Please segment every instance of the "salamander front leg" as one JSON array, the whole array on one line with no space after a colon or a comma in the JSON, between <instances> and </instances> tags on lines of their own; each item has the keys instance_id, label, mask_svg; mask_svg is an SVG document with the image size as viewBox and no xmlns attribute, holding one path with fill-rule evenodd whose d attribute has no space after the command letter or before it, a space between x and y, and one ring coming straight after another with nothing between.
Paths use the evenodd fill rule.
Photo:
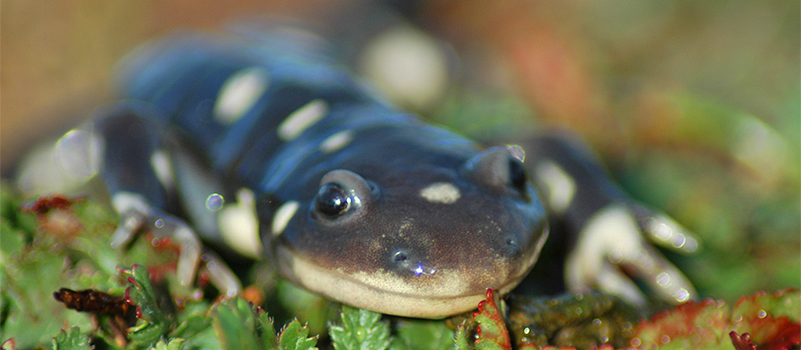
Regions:
<instances>
[{"instance_id":1,"label":"salamander front leg","mask_svg":"<svg viewBox=\"0 0 801 350\"><path fill-rule=\"evenodd\" d=\"M225 295L229 297L237 295L242 290L241 283L222 258L213 251L204 247L193 229L182 220L165 213L155 213L151 210L141 210L145 206L135 205L127 209L120 210L121 220L111 240L112 247L122 247L132 240L139 232L150 232L156 239L167 239L179 247L179 253L176 274L180 284L189 285L194 280L197 273L198 264L203 261L210 281ZM118 202L136 203L137 199L127 198L123 200L121 196L115 196L115 208L124 208L126 204L117 205Z\"/></svg>"},{"instance_id":2,"label":"salamander front leg","mask_svg":"<svg viewBox=\"0 0 801 350\"><path fill-rule=\"evenodd\" d=\"M225 295L232 296L242 290L239 281L222 260L210 250L204 249L194 229L184 221L169 213L180 211L181 201L176 194L176 168L170 158L171 153L164 140L165 130L156 119L156 112L145 106L133 103L121 103L105 111L102 118L96 122L95 129L105 144L101 174L111 194L114 207L121 216L121 220L111 239L112 247L122 247L132 240L139 232L146 231L161 239L168 239L180 248L176 273L181 284L187 285L193 282L200 262L204 261L211 280Z\"/></svg>"},{"instance_id":3,"label":"salamander front leg","mask_svg":"<svg viewBox=\"0 0 801 350\"><path fill-rule=\"evenodd\" d=\"M585 146L570 136L562 135L541 135L525 141L522 145L528 153L526 163L553 217L567 232L570 249L565 266L565 278L567 286L572 290L582 290L596 288L619 295L637 304L645 303L644 294L630 278L637 278L647 284L652 291L664 299L677 303L696 298L696 292L688 279L653 246L652 242L683 253L694 253L699 247L697 238L666 215L636 202L611 181L607 172Z\"/></svg>"},{"instance_id":4,"label":"salamander front leg","mask_svg":"<svg viewBox=\"0 0 801 350\"><path fill-rule=\"evenodd\" d=\"M643 294L629 276L637 278L646 283L650 289L663 299L675 302L683 302L697 297L691 282L682 273L651 245L651 241L664 246L662 239L646 239L668 234L685 242L683 246L668 244L666 246L682 252L692 252L697 246L696 239L663 215L637 215L646 213L645 208L635 203L615 203L601 209L588 218L587 224L578 233L575 244L567 258L565 276L568 287L573 290L583 290L595 287L619 295L638 304L645 303ZM662 233L656 233L652 228L661 227ZM657 213L648 209L647 213ZM671 221L661 221L660 217ZM631 208L639 206L638 211ZM669 225L672 232L668 232Z\"/></svg>"},{"instance_id":5,"label":"salamander front leg","mask_svg":"<svg viewBox=\"0 0 801 350\"><path fill-rule=\"evenodd\" d=\"M111 240L112 247L122 247L133 239L137 233L144 231L151 232L157 239L168 239L179 247L179 256L177 266L177 274L179 281L182 285L188 285L193 281L201 255L201 243L192 229L181 220L165 213L156 212L145 203L142 198L130 193L116 193L114 197L114 204L121 216L121 221Z\"/></svg>"}]
</instances>

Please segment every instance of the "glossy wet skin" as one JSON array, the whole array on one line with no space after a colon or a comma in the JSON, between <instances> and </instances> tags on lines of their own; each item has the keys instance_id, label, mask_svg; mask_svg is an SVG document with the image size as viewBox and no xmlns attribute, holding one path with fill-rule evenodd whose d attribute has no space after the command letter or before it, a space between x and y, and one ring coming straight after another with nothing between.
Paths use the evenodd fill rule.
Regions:
<instances>
[{"instance_id":1,"label":"glossy wet skin","mask_svg":"<svg viewBox=\"0 0 801 350\"><path fill-rule=\"evenodd\" d=\"M309 60L320 55L307 53L292 54L295 40L282 40L267 46L212 41L199 37L191 40L168 42L141 59L141 66L133 66L124 95L156 104L166 113L169 122L193 140L216 174L223 174L226 185L250 188L258 199L259 231L267 253L276 259L281 275L303 287L347 304L400 316L438 318L474 309L489 287L508 293L530 270L547 235L544 210L521 165L504 147L483 151L466 138L426 124L374 98L342 69L326 60ZM243 86L250 86L254 99L230 99ZM238 112L220 113L231 100L236 100Z\"/></svg>"},{"instance_id":2,"label":"glossy wet skin","mask_svg":"<svg viewBox=\"0 0 801 350\"><path fill-rule=\"evenodd\" d=\"M522 163L502 147L480 152L469 147L453 147L445 144L414 146L417 136L393 141L406 146L398 152L380 150L397 150L399 145L373 145L361 148L358 139L341 151L350 153L349 161L336 163L342 168L330 170L318 166L316 192L290 202L298 207L284 227L274 225L270 245L274 249L282 275L313 291L349 304L390 314L414 317L438 318L474 309L490 287L507 293L525 276L535 261L547 234L543 208L523 170ZM388 160L386 164L360 161L365 159Z\"/></svg>"}]
</instances>

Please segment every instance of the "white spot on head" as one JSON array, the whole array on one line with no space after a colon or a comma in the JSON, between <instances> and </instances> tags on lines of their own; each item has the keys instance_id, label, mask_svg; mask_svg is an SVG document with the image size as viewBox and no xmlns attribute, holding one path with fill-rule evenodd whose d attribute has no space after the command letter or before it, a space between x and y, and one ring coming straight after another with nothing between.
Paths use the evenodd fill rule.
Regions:
<instances>
[{"instance_id":1,"label":"white spot on head","mask_svg":"<svg viewBox=\"0 0 801 350\"><path fill-rule=\"evenodd\" d=\"M420 191L420 196L431 202L447 204L451 204L457 201L461 196L459 189L451 183L443 182L438 182L429 185Z\"/></svg>"},{"instance_id":2,"label":"white spot on head","mask_svg":"<svg viewBox=\"0 0 801 350\"><path fill-rule=\"evenodd\" d=\"M547 188L547 200L550 207L555 213L560 214L564 213L569 207L576 192L577 188L575 180L557 164L551 161L545 161L535 166L535 175Z\"/></svg>"},{"instance_id":3,"label":"white spot on head","mask_svg":"<svg viewBox=\"0 0 801 350\"><path fill-rule=\"evenodd\" d=\"M172 188L174 184L174 175L169 155L165 152L160 150L153 153L150 158L150 164L157 178L162 185L163 186L168 189Z\"/></svg>"},{"instance_id":4,"label":"white spot on head","mask_svg":"<svg viewBox=\"0 0 801 350\"><path fill-rule=\"evenodd\" d=\"M320 150L325 153L329 153L337 151L349 144L353 140L354 134L353 130L343 130L332 135L327 138L322 142L320 146Z\"/></svg>"},{"instance_id":5,"label":"white spot on head","mask_svg":"<svg viewBox=\"0 0 801 350\"><path fill-rule=\"evenodd\" d=\"M299 203L296 201L291 201L284 204L280 207L278 209L273 217L272 224L272 232L274 236L279 236L284 230L288 224L291 219L294 215L299 207Z\"/></svg>"},{"instance_id":6,"label":"white spot on head","mask_svg":"<svg viewBox=\"0 0 801 350\"><path fill-rule=\"evenodd\" d=\"M323 99L317 99L310 102L289 115L284 121L279 124L277 131L279 138L284 141L290 141L295 139L307 129L323 118L328 112L328 105Z\"/></svg>"},{"instance_id":7,"label":"white spot on head","mask_svg":"<svg viewBox=\"0 0 801 350\"><path fill-rule=\"evenodd\" d=\"M248 257L256 258L260 257L262 246L259 241L258 226L258 222L255 205L255 196L251 190L244 188L240 188L237 193L237 202L225 205L218 213L218 223L221 235L228 246L240 253Z\"/></svg>"},{"instance_id":8,"label":"white spot on head","mask_svg":"<svg viewBox=\"0 0 801 350\"><path fill-rule=\"evenodd\" d=\"M228 78L221 88L214 107L213 114L216 121L225 125L229 125L234 123L247 113L264 93L267 89L269 84L269 80L267 71L260 67L252 67L241 70Z\"/></svg>"}]
</instances>

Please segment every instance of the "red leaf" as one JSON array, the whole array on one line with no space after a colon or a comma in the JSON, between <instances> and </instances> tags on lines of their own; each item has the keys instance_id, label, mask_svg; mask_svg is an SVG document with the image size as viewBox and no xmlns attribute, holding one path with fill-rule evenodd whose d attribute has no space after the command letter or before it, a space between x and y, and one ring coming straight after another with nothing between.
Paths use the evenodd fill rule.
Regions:
<instances>
[{"instance_id":1,"label":"red leaf","mask_svg":"<svg viewBox=\"0 0 801 350\"><path fill-rule=\"evenodd\" d=\"M729 333L732 340L732 342L736 350L757 350L756 346L750 341L750 336L748 333L744 333L741 337L737 332L733 331Z\"/></svg>"},{"instance_id":2,"label":"red leaf","mask_svg":"<svg viewBox=\"0 0 801 350\"><path fill-rule=\"evenodd\" d=\"M57 209L66 210L70 208L71 205L77 202L84 201L85 197L66 198L66 197L59 195L55 195L51 196L44 196L37 198L36 202L28 206L23 206L22 210L40 215L47 214L50 210Z\"/></svg>"}]
</instances>

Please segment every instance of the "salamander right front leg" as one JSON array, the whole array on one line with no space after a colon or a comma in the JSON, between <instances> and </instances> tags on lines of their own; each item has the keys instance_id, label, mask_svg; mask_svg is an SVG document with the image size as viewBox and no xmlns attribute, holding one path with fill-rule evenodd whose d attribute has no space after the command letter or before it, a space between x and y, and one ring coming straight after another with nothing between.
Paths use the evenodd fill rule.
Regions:
<instances>
[{"instance_id":1,"label":"salamander right front leg","mask_svg":"<svg viewBox=\"0 0 801 350\"><path fill-rule=\"evenodd\" d=\"M212 252L203 248L200 240L192 227L180 218L172 214L181 212L181 204L176 192L176 176L165 137L168 135L158 117L158 112L143 104L128 102L118 104L105 111L102 118L96 122L95 130L105 143L101 173L111 195L113 205L121 216L121 221L111 240L112 247L126 246L139 232L146 231L161 239L168 239L180 248L176 274L181 284L188 285L194 281L200 261L205 261L213 283L227 296L236 295L241 289L240 283L224 262Z\"/></svg>"}]
</instances>

